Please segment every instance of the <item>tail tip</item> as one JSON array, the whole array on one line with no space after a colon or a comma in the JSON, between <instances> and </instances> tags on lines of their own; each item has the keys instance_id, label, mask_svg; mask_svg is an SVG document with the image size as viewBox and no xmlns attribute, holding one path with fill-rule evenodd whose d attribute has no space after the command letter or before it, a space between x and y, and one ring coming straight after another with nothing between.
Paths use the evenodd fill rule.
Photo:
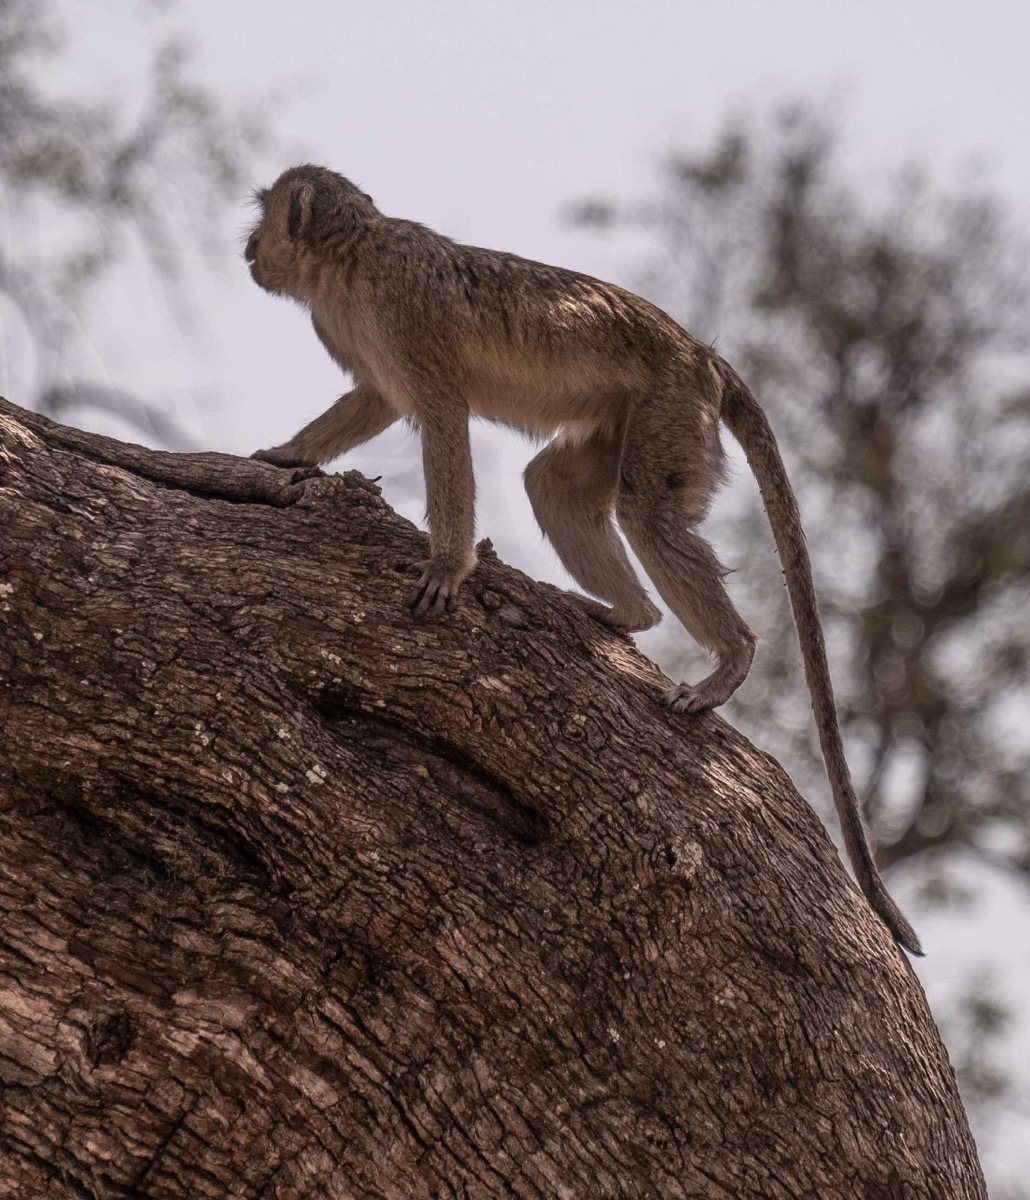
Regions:
<instances>
[{"instance_id":1,"label":"tail tip","mask_svg":"<svg viewBox=\"0 0 1030 1200\"><path fill-rule=\"evenodd\" d=\"M906 924L904 931L893 930L892 932L896 940L910 955L918 957L925 957L925 952L922 947L919 939L912 929Z\"/></svg>"},{"instance_id":2,"label":"tail tip","mask_svg":"<svg viewBox=\"0 0 1030 1200\"><path fill-rule=\"evenodd\" d=\"M872 906L899 945L912 956L923 957L924 953L920 940L912 927L885 891L879 891L875 896L870 898Z\"/></svg>"}]
</instances>

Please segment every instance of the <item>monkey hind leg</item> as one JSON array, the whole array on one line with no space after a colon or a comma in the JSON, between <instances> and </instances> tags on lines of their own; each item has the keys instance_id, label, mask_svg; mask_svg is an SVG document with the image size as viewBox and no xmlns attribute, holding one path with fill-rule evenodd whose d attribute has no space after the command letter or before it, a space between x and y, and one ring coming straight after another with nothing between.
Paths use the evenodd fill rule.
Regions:
<instances>
[{"instance_id":1,"label":"monkey hind leg","mask_svg":"<svg viewBox=\"0 0 1030 1200\"><path fill-rule=\"evenodd\" d=\"M662 704L676 712L697 713L721 706L730 698L747 677L754 657L756 638L740 617L728 596L722 582L722 569L708 543L694 533L681 532L675 542L645 550L631 537L631 542L663 598L697 642L716 657L717 667L697 684L680 683L664 695Z\"/></svg>"},{"instance_id":2,"label":"monkey hind leg","mask_svg":"<svg viewBox=\"0 0 1030 1200\"><path fill-rule=\"evenodd\" d=\"M571 575L587 591L608 604L569 592L569 597L595 619L625 632L650 628L660 620L661 614L637 579L612 520L617 483L620 448L614 441L596 435L578 446L555 440L533 459L525 471L525 484L537 521Z\"/></svg>"},{"instance_id":3,"label":"monkey hind leg","mask_svg":"<svg viewBox=\"0 0 1030 1200\"><path fill-rule=\"evenodd\" d=\"M681 437L670 438L667 431L678 427L671 417L665 424L666 434L647 429L647 409L638 414L639 426L628 431L617 505L618 520L630 544L664 601L699 645L715 657L717 665L710 675L694 685L680 684L665 695L663 702L674 711L694 713L721 706L745 680L753 660L756 638L737 612L723 584L725 573L709 544L695 532L724 473L722 454L715 423L684 431L682 401L677 414Z\"/></svg>"}]
</instances>

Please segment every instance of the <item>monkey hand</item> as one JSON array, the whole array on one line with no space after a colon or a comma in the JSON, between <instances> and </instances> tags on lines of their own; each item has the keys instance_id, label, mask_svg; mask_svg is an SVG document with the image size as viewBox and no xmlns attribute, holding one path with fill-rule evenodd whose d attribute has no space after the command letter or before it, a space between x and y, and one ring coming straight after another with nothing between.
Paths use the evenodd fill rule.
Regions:
<instances>
[{"instance_id":1,"label":"monkey hand","mask_svg":"<svg viewBox=\"0 0 1030 1200\"><path fill-rule=\"evenodd\" d=\"M268 463L275 466L284 468L307 467L313 467L317 469L317 465L306 460L296 451L287 444L281 446L254 452L250 457L251 459Z\"/></svg>"},{"instance_id":2,"label":"monkey hand","mask_svg":"<svg viewBox=\"0 0 1030 1200\"><path fill-rule=\"evenodd\" d=\"M412 595L410 604L416 616L434 615L444 611L455 611L461 586L474 567L476 561L458 561L449 557L437 557L423 564L423 572Z\"/></svg>"}]
</instances>

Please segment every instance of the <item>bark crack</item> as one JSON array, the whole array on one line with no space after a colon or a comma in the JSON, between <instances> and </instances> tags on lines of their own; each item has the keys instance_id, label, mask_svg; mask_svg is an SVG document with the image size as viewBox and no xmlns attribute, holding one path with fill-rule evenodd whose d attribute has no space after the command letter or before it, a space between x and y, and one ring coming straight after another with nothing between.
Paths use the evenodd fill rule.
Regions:
<instances>
[{"instance_id":1,"label":"bark crack","mask_svg":"<svg viewBox=\"0 0 1030 1200\"><path fill-rule=\"evenodd\" d=\"M358 688L347 688L321 693L312 700L313 706L336 737L350 745L361 744L366 754L377 755L385 762L415 764L443 791L453 796L526 848L539 846L550 838L550 823L545 815L518 798L508 782L460 749L438 737L427 734L410 725L378 714L365 708Z\"/></svg>"}]
</instances>

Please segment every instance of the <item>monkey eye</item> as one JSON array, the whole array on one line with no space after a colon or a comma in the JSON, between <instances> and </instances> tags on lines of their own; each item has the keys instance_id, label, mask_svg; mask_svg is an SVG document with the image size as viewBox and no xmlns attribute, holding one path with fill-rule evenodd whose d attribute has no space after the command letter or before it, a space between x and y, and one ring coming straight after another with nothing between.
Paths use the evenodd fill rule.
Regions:
<instances>
[{"instance_id":1,"label":"monkey eye","mask_svg":"<svg viewBox=\"0 0 1030 1200\"><path fill-rule=\"evenodd\" d=\"M249 238L245 250L245 258L247 262L252 262L256 256L259 240L256 230Z\"/></svg>"}]
</instances>

